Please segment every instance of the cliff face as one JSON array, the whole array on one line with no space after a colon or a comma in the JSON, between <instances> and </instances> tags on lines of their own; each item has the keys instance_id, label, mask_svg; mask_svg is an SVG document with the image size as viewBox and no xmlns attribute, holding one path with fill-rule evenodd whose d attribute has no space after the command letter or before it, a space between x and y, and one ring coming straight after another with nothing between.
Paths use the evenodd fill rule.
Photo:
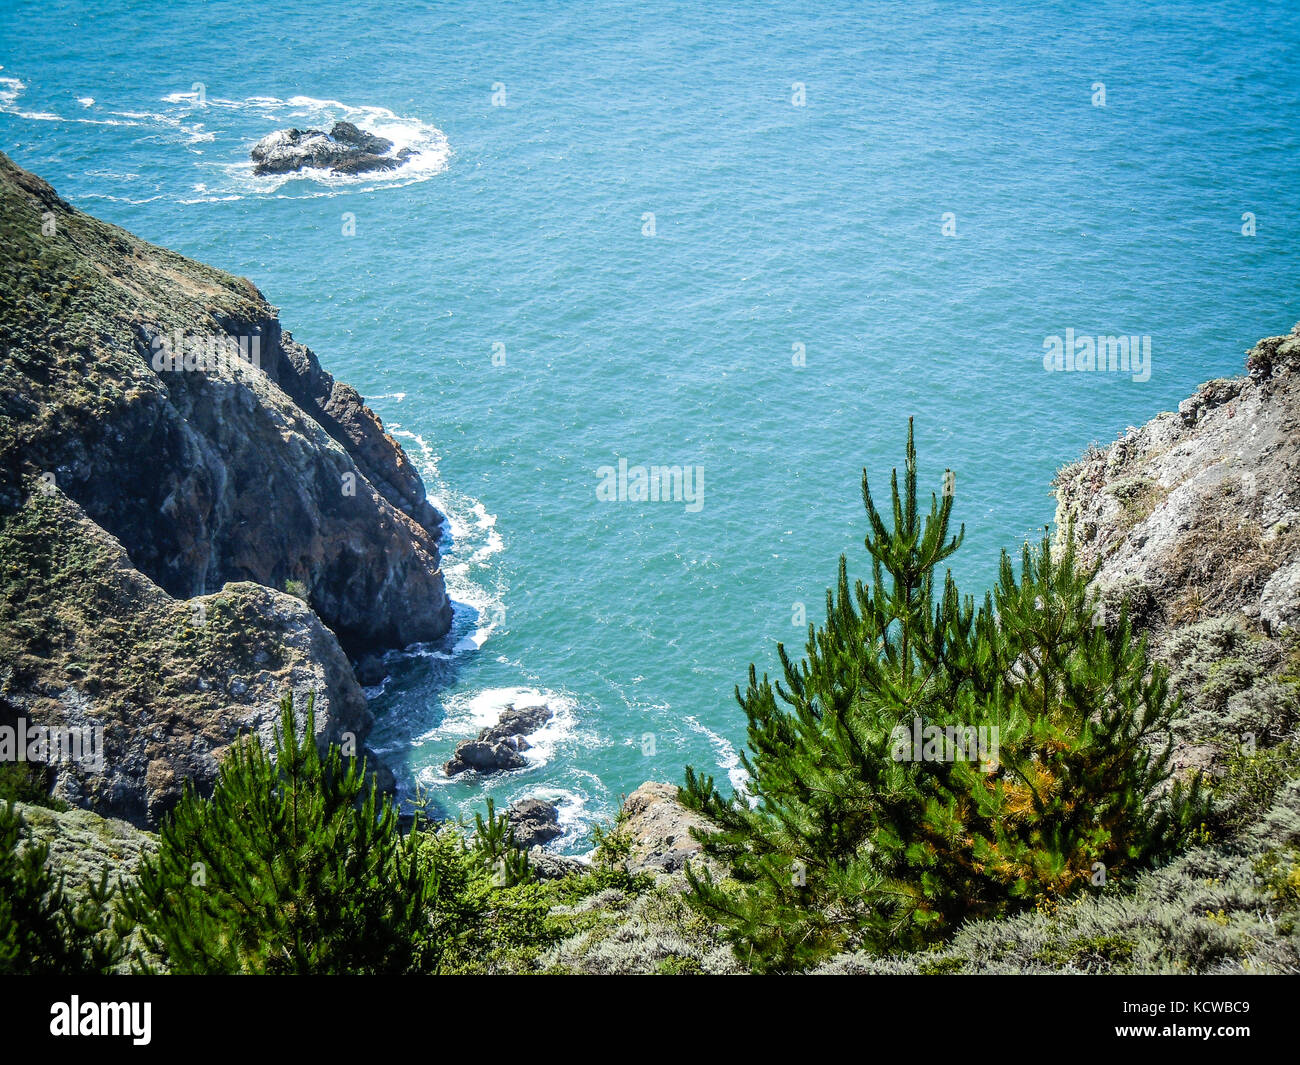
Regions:
<instances>
[{"instance_id":1,"label":"cliff face","mask_svg":"<svg viewBox=\"0 0 1300 1065\"><path fill-rule=\"evenodd\" d=\"M317 739L363 742L372 720L345 653L435 639L447 632L451 614L435 546L440 521L407 457L355 391L324 372L310 350L290 338L254 285L148 244L69 207L48 185L0 155L0 705L0 723L103 726L105 754L102 770L64 761L54 766L55 794L96 811L152 826L174 804L186 779L209 788L224 748L244 730L269 738L284 691L315 692Z\"/></svg>"},{"instance_id":2,"label":"cliff face","mask_svg":"<svg viewBox=\"0 0 1300 1065\"><path fill-rule=\"evenodd\" d=\"M1164 413L1102 450L1095 450L1057 475L1058 527L1063 533L1072 521L1078 543L1086 559L1100 563L1099 584L1126 600L1145 624L1160 633L1211 617L1237 614L1268 637L1276 637L1300 625L1300 328L1288 335L1261 340L1248 354L1248 376L1207 382L1174 413Z\"/></svg>"},{"instance_id":3,"label":"cliff face","mask_svg":"<svg viewBox=\"0 0 1300 1065\"><path fill-rule=\"evenodd\" d=\"M1247 354L1248 376L1207 382L1175 412L1162 414L1103 450L1095 450L1057 475L1059 535L1072 523L1084 558L1099 564L1097 583L1110 608L1124 602L1149 637L1154 654L1170 671L1171 689L1184 700L1175 735L1175 761L1181 768L1221 774L1242 751L1288 742L1300 713L1295 676L1300 673L1300 326L1289 335L1263 339Z\"/></svg>"},{"instance_id":4,"label":"cliff face","mask_svg":"<svg viewBox=\"0 0 1300 1065\"><path fill-rule=\"evenodd\" d=\"M322 371L314 355L282 331L274 312L252 284L152 246L70 208L48 185L0 156L0 231L6 250L0 342L6 353L0 379L0 507L12 511L30 490L27 481L40 477L80 504L90 518L119 540L137 568L173 596L186 598L216 591L227 581L250 581L282 590L290 580L305 584L312 607L351 652L433 639L445 634L451 619L435 542L440 523L410 462L355 392ZM196 363L195 352L209 357L201 369L168 368L172 354Z\"/></svg>"}]
</instances>

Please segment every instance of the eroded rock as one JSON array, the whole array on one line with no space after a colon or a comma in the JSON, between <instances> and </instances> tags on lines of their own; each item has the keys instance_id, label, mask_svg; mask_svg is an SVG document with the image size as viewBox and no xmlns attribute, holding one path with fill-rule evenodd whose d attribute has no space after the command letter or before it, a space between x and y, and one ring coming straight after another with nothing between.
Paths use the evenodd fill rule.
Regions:
<instances>
[{"instance_id":1,"label":"eroded rock","mask_svg":"<svg viewBox=\"0 0 1300 1065\"><path fill-rule=\"evenodd\" d=\"M516 845L525 851L537 845L543 845L564 835L564 831L559 822L559 810L554 804L535 798L529 798L512 803L507 810L509 823L514 831Z\"/></svg>"},{"instance_id":2,"label":"eroded rock","mask_svg":"<svg viewBox=\"0 0 1300 1065\"><path fill-rule=\"evenodd\" d=\"M403 164L413 153L408 148L394 152L394 142L361 129L351 123L339 121L328 130L291 128L276 131L260 139L250 151L255 175L292 173L305 168L325 169L337 174L354 174L395 169Z\"/></svg>"},{"instance_id":3,"label":"eroded rock","mask_svg":"<svg viewBox=\"0 0 1300 1065\"><path fill-rule=\"evenodd\" d=\"M536 731L551 719L552 711L548 706L539 705L517 708L511 704L502 711L496 724L481 730L476 738L458 743L451 759L443 767L448 776L470 770L487 773L523 768L527 763L521 753L531 747L525 736Z\"/></svg>"},{"instance_id":4,"label":"eroded rock","mask_svg":"<svg viewBox=\"0 0 1300 1065\"><path fill-rule=\"evenodd\" d=\"M707 831L711 826L709 822L683 806L678 800L678 788L672 784L651 781L643 784L625 798L622 808L625 818L621 826L633 842L629 865L633 872L678 872L702 851L701 844L691 836L690 829L694 827Z\"/></svg>"}]
</instances>

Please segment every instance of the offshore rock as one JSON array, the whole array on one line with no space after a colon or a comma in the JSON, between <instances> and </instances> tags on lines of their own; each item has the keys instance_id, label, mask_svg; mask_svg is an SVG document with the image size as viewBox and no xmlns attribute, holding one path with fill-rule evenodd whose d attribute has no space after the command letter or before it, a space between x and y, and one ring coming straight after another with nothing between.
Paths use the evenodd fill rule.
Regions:
<instances>
[{"instance_id":1,"label":"offshore rock","mask_svg":"<svg viewBox=\"0 0 1300 1065\"><path fill-rule=\"evenodd\" d=\"M497 724L481 730L476 739L463 741L457 745L452 758L443 766L448 777L469 770L488 773L522 768L528 764L521 754L531 746L525 737L543 726L553 716L550 708L544 705L517 708L510 704L502 711Z\"/></svg>"},{"instance_id":2,"label":"offshore rock","mask_svg":"<svg viewBox=\"0 0 1300 1065\"><path fill-rule=\"evenodd\" d=\"M328 131L291 128L273 132L256 143L250 152L255 174L262 175L294 172L305 168L325 169L337 174L354 174L395 169L403 164L412 154L409 148L393 153L393 142L363 130L351 123L339 121Z\"/></svg>"}]
</instances>

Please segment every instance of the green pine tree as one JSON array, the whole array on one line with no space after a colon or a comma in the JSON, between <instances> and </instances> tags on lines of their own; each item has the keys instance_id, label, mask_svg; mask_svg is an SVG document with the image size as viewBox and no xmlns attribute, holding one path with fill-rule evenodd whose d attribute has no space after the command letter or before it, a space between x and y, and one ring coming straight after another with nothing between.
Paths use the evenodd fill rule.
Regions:
<instances>
[{"instance_id":1,"label":"green pine tree","mask_svg":"<svg viewBox=\"0 0 1300 1065\"><path fill-rule=\"evenodd\" d=\"M760 970L797 971L843 949L885 951L917 947L949 935L961 921L1101 888L1176 847L1202 806L1198 787L1164 789L1170 775L1168 725L1173 709L1163 680L1123 616L1110 628L1094 624L1095 602L1070 546L1055 560L1046 537L1036 549L1024 548L1019 575L1004 553L998 584L977 607L940 568L960 546L965 528L950 536L951 492L919 509L912 427L909 421L904 485L893 472L891 524L876 509L864 470L861 490L870 525L871 581L850 583L844 557L820 629L810 625L804 660L794 661L778 646L784 681L760 680L751 665L747 690L735 692L748 720L747 793L724 799L710 778L687 768L682 800L720 828L698 838L730 874L722 881L688 869L692 903L728 929L740 958Z\"/></svg>"},{"instance_id":2,"label":"green pine tree","mask_svg":"<svg viewBox=\"0 0 1300 1065\"><path fill-rule=\"evenodd\" d=\"M435 968L451 939L434 935L431 914L440 886L420 858L418 833L401 835L396 808L365 781L364 766L332 746L322 758L315 743L313 700L308 699L306 728L298 738L291 695L284 697L274 759L251 737L236 744L223 762L211 800L189 791L161 829L158 856L142 861L137 883L125 899L129 915L139 923L149 948L165 958L172 971L190 973L359 973L404 972Z\"/></svg>"},{"instance_id":3,"label":"green pine tree","mask_svg":"<svg viewBox=\"0 0 1300 1065\"><path fill-rule=\"evenodd\" d=\"M188 792L161 828L157 855L143 860L123 908L139 928L144 949L137 952L137 968L147 968L147 951L159 957L173 973L340 974L487 972L554 941L559 929L549 918L547 900L514 842L508 819L489 804L487 818L477 817L478 837L470 846L457 826L424 824L424 801L417 801L415 824L403 833L395 806L366 781L364 767L332 744L322 757L314 740L313 700L307 700L306 727L300 738L291 696L284 697L273 759L251 736L237 744L222 763L211 798Z\"/></svg>"},{"instance_id":4,"label":"green pine tree","mask_svg":"<svg viewBox=\"0 0 1300 1065\"><path fill-rule=\"evenodd\" d=\"M475 829L469 851L491 874L498 887L512 887L533 880L533 875L525 853L517 846L514 833L507 814L497 815L493 798L488 797L486 801L487 811L486 815L475 812Z\"/></svg>"},{"instance_id":5,"label":"green pine tree","mask_svg":"<svg viewBox=\"0 0 1300 1065\"><path fill-rule=\"evenodd\" d=\"M65 891L64 879L50 869L48 845L35 842L12 802L0 804L0 975L97 974L111 972L125 954L123 935L126 929L116 922L112 904L116 890L110 886L107 871L78 900Z\"/></svg>"}]
</instances>

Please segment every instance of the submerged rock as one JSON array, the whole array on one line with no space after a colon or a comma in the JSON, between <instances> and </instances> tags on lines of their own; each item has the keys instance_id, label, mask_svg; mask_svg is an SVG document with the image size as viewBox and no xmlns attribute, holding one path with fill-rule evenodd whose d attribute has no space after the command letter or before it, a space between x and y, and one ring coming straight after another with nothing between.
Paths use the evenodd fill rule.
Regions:
<instances>
[{"instance_id":1,"label":"submerged rock","mask_svg":"<svg viewBox=\"0 0 1300 1065\"><path fill-rule=\"evenodd\" d=\"M360 129L352 123L339 121L328 131L292 128L276 131L259 140L250 151L255 173L261 175L293 172L305 168L326 169L338 174L353 174L394 169L400 166L413 154L409 148L393 153L394 142Z\"/></svg>"}]
</instances>

